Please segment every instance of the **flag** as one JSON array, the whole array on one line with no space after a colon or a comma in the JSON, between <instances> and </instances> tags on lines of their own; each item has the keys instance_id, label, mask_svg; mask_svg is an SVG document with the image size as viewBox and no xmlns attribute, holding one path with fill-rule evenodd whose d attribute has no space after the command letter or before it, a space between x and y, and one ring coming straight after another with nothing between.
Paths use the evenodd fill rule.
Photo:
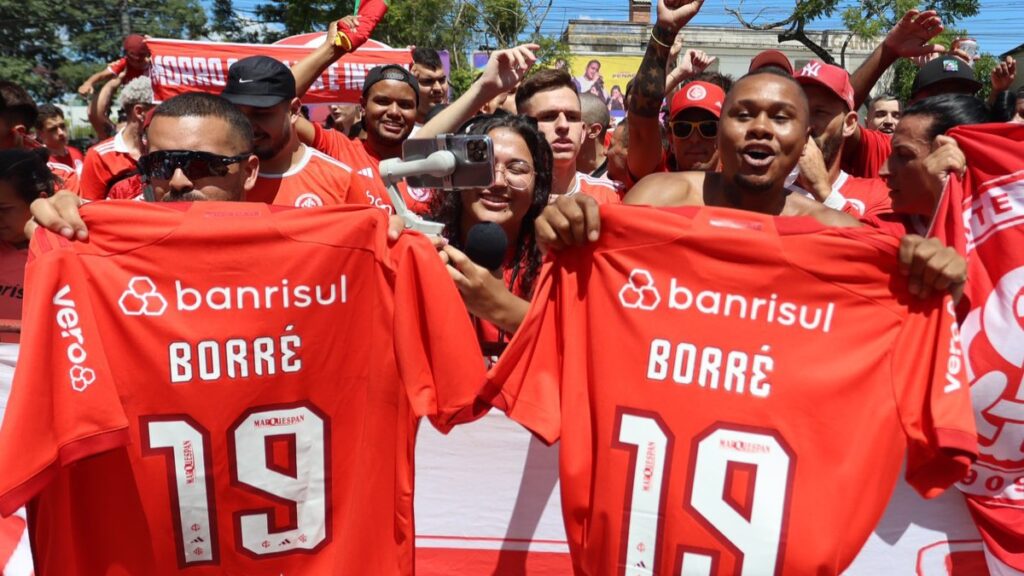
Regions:
<instances>
[{"instance_id":1,"label":"flag","mask_svg":"<svg viewBox=\"0 0 1024 576\"><path fill-rule=\"evenodd\" d=\"M933 234L958 250L968 261L968 278L960 305L961 335L978 431L979 457L969 475L959 484L990 554L1009 567L1024 572L1024 196L1024 126L1012 124L991 124L959 127L949 132L964 152L968 168L962 181L952 176L933 222Z\"/></svg>"}]
</instances>

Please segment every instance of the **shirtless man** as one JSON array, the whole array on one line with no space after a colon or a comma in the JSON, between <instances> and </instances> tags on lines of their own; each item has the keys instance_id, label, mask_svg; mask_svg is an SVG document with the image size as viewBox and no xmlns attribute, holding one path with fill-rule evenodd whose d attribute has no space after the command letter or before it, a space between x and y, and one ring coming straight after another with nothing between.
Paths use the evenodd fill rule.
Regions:
<instances>
[{"instance_id":1,"label":"shirtless man","mask_svg":"<svg viewBox=\"0 0 1024 576\"><path fill-rule=\"evenodd\" d=\"M800 85L790 76L769 69L757 70L740 79L728 94L723 107L718 134L718 144L722 166L721 173L698 172L658 173L643 178L624 198L624 203L657 206L719 206L773 215L811 217L827 226L860 226L860 222L853 217L798 194L790 194L785 187L785 178L798 163L810 133L808 101ZM941 245L938 240L907 235L901 243L900 258L905 272L911 276L911 285L923 285L919 295L925 296L933 289L945 289L966 279L966 262L950 248ZM586 198L561 198L543 212L536 222L536 237L542 247L556 249L598 240L600 228L597 204Z\"/></svg>"}]
</instances>

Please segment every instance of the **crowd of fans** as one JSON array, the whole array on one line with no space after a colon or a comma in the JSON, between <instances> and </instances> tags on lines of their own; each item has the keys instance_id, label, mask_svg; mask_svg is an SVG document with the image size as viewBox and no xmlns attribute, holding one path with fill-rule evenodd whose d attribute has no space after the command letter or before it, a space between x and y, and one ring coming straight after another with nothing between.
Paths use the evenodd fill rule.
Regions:
<instances>
[{"instance_id":1,"label":"crowd of fans","mask_svg":"<svg viewBox=\"0 0 1024 576\"><path fill-rule=\"evenodd\" d=\"M655 27L635 80L625 87L603 85L596 59L576 78L562 68L536 69L538 46L530 44L493 52L478 78L461 97L449 103L449 83L436 50L415 47L411 70L399 65L378 66L367 74L359 104L332 105L325 124L311 122L301 112L303 94L347 49L329 40L292 68L266 56L250 56L231 65L223 94L187 93L155 105L145 38L133 34L124 40L125 57L89 78L78 90L90 99L90 119L101 141L84 153L69 145L64 113L52 104L37 105L19 85L0 81L0 317L18 318L27 242L23 229L40 225L69 238L86 239L88 232L78 214L80 202L119 199L154 201L222 200L260 202L304 208L337 204L360 204L394 212L378 168L380 161L400 156L405 140L455 132L491 136L494 153L494 182L490 187L452 192L398 186L406 204L426 218L446 225L437 249L475 322L486 357L497 357L525 317L544 252L594 240L600 232L599 204L620 202L658 206L723 206L779 215L812 217L829 226L877 226L904 238L906 262L915 262L911 291L958 290L967 268L956 252L924 236L948 174L964 170L964 156L944 133L957 125L991 122L1024 123L1024 91L1009 92L1016 70L1010 59L991 74L992 98L982 102L970 55L931 44L943 26L934 12L909 11L856 72L816 60L797 70L783 52L769 50L752 59L748 73L739 79L708 71L714 57L681 44L679 32L696 11L691 4L671 10L661 2ZM480 222L496 222L510 239L506 258L497 270L489 270L465 256L468 230ZM876 88L881 76L900 57L920 64L908 103ZM331 25L327 38L358 23L351 15ZM609 109L626 111L625 119L612 127ZM119 121L111 124L105 110L116 101ZM393 218L394 235L403 223Z\"/></svg>"}]
</instances>

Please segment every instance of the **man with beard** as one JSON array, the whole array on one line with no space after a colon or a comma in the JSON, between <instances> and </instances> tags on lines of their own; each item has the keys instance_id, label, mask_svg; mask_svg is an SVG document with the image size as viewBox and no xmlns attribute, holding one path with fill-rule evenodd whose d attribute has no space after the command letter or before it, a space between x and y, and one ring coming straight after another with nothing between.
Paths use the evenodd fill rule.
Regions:
<instances>
[{"instance_id":1,"label":"man with beard","mask_svg":"<svg viewBox=\"0 0 1024 576\"><path fill-rule=\"evenodd\" d=\"M810 124L811 136L800 159L796 180L787 188L819 201L832 208L844 211L859 218L892 212L887 186L881 179L852 177L840 168L844 141L857 129L858 117L853 104L854 93L847 72L842 68L815 60L810 62L794 75L803 88L810 107Z\"/></svg>"},{"instance_id":2,"label":"man with beard","mask_svg":"<svg viewBox=\"0 0 1024 576\"><path fill-rule=\"evenodd\" d=\"M260 171L254 187L247 195L247 200L291 206L308 207L346 203L367 203L360 187L361 179L353 175L351 167L300 142L294 126L302 117L299 111L301 104L295 93L295 80L289 68L276 59L265 56L253 56L238 61L229 68L227 83L221 96L236 105L249 120L253 130L254 154L260 159Z\"/></svg>"}]
</instances>

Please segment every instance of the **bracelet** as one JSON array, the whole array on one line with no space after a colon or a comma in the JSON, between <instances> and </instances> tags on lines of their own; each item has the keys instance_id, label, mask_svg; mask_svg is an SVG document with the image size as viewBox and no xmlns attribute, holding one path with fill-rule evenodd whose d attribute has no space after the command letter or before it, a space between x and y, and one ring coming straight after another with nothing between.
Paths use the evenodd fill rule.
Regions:
<instances>
[{"instance_id":1,"label":"bracelet","mask_svg":"<svg viewBox=\"0 0 1024 576\"><path fill-rule=\"evenodd\" d=\"M656 36L654 32L655 28L653 26L650 35L652 40L657 44L663 47L667 48L671 48L671 45L663 42L659 40Z\"/></svg>"}]
</instances>

